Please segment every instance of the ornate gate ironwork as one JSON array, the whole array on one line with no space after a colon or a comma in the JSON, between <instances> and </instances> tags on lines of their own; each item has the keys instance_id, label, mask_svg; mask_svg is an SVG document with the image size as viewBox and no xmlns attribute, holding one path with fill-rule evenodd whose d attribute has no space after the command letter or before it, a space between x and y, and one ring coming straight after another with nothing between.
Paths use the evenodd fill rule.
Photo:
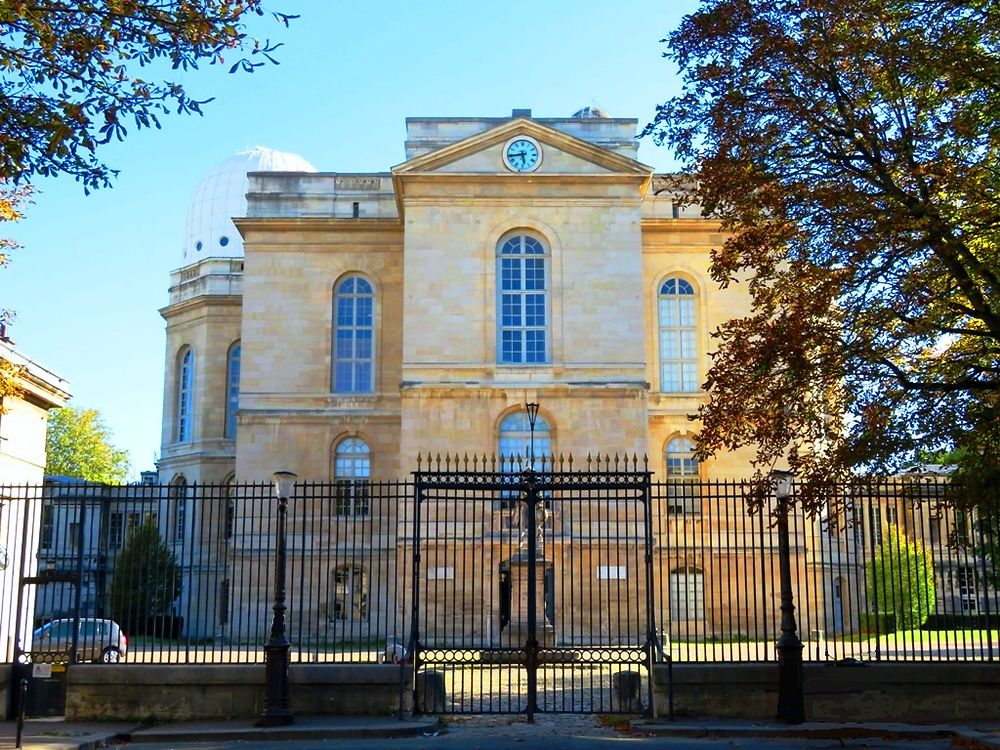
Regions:
<instances>
[{"instance_id":1,"label":"ornate gate ironwork","mask_svg":"<svg viewBox=\"0 0 1000 750\"><path fill-rule=\"evenodd\" d=\"M414 664L419 709L448 713L526 713L530 721L535 712L640 713L652 707L651 663L662 655L653 606L651 475L639 459L588 458L585 469L575 470L571 461L541 460L536 469L518 459L440 459L415 473L415 498L408 519L412 558L410 631L407 650Z\"/></svg>"}]
</instances>

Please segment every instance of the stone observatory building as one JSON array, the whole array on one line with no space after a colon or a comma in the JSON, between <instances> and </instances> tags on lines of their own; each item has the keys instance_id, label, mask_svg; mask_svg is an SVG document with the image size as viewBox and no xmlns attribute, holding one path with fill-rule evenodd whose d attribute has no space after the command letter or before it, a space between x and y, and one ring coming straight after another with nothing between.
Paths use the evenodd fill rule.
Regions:
<instances>
[{"instance_id":1,"label":"stone observatory building","mask_svg":"<svg viewBox=\"0 0 1000 750\"><path fill-rule=\"evenodd\" d=\"M507 454L520 452L528 434L522 404L539 402L535 453L648 455L658 478L736 477L746 472L745 456L721 456L705 466L694 462L688 416L702 403L711 332L721 321L747 310L748 300L738 288L719 292L708 275L710 247L720 245L719 224L675 203L674 180L637 161L637 119L614 118L591 106L566 118L535 118L529 110L514 110L509 118L407 118L403 162L389 170L360 173L319 172L302 157L262 148L235 155L211 170L194 192L188 214L181 267L171 275L169 304L161 311L167 326L161 478L188 482L257 481L284 467L309 480L406 477L419 453Z\"/></svg>"}]
</instances>

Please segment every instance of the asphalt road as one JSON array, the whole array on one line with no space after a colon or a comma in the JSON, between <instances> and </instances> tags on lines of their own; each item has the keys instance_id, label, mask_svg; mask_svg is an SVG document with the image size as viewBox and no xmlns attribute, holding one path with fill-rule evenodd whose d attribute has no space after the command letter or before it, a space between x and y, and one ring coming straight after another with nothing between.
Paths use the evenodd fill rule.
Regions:
<instances>
[{"instance_id":1,"label":"asphalt road","mask_svg":"<svg viewBox=\"0 0 1000 750\"><path fill-rule=\"evenodd\" d=\"M522 716L489 715L448 717L443 730L425 736L388 739L297 740L292 742L254 741L231 742L227 741L186 744L132 743L134 750L258 750L274 750L292 747L303 750L319 750L323 748L342 750L499 750L595 750L601 748L675 748L679 750L781 750L795 748L801 750L840 750L853 748L875 750L946 750L952 747L950 740L810 739L791 737L781 739L741 737L694 738L659 736L654 737L629 734L592 715L544 714L536 716L536 723L528 724Z\"/></svg>"},{"instance_id":2,"label":"asphalt road","mask_svg":"<svg viewBox=\"0 0 1000 750\"><path fill-rule=\"evenodd\" d=\"M859 750L948 750L953 747L949 740L925 741L892 741L877 739L821 740L789 739L725 738L708 739L698 738L606 736L591 737L579 736L475 736L454 732L435 737L358 740L345 739L318 741L201 743L193 744L130 744L136 750L275 750L293 747L297 750L318 750L334 748L341 750L449 750L456 748L471 750L598 750L602 748L670 748L678 750L780 750L796 748L800 750L842 750L855 748Z\"/></svg>"}]
</instances>

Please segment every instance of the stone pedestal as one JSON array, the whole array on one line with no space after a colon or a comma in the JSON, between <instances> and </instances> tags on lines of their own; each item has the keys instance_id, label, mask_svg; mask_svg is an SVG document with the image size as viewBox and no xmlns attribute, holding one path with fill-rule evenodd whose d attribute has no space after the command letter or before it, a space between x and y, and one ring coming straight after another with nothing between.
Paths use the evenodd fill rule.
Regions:
<instances>
[{"instance_id":1,"label":"stone pedestal","mask_svg":"<svg viewBox=\"0 0 1000 750\"><path fill-rule=\"evenodd\" d=\"M511 584L511 620L501 633L501 646L517 648L522 646L527 642L529 625L528 614L528 598L533 595L536 609L535 616L536 639L541 647L552 647L555 642L555 628L545 619L544 586L546 561L542 559L535 562L535 574L534 589L530 589L528 580L529 566L526 553L520 552L509 560Z\"/></svg>"}]
</instances>

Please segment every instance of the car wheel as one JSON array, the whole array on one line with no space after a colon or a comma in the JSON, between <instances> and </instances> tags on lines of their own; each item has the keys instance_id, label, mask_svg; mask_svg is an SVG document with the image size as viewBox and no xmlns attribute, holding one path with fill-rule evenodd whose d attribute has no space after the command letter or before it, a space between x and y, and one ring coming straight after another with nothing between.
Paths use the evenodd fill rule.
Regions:
<instances>
[{"instance_id":1,"label":"car wheel","mask_svg":"<svg viewBox=\"0 0 1000 750\"><path fill-rule=\"evenodd\" d=\"M116 648L108 648L102 653L100 661L104 663L119 663L122 658L121 652Z\"/></svg>"}]
</instances>

